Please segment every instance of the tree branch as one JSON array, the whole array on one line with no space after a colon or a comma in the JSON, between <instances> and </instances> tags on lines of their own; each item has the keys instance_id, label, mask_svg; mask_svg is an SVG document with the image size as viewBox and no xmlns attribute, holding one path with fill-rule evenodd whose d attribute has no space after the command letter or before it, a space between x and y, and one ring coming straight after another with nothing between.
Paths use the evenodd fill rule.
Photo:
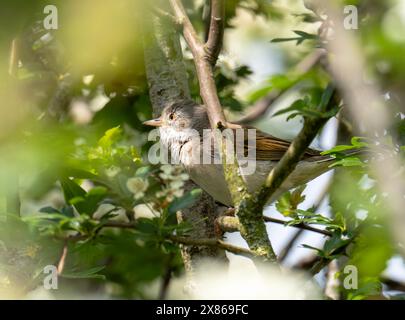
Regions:
<instances>
[{"instance_id":1,"label":"tree branch","mask_svg":"<svg viewBox=\"0 0 405 320\"><path fill-rule=\"evenodd\" d=\"M296 231L295 231L294 235L289 239L287 243L280 252L278 256L279 261L280 263L284 262L288 255L291 251L295 244L298 240L303 234L305 230L306 229L300 229Z\"/></svg>"},{"instance_id":2,"label":"tree branch","mask_svg":"<svg viewBox=\"0 0 405 320\"><path fill-rule=\"evenodd\" d=\"M206 58L210 63L213 67L216 63L217 59L222 47L223 38L225 21L224 14L225 16L225 5L224 0L210 0L210 22L208 34L208 39L204 47Z\"/></svg>"},{"instance_id":3,"label":"tree branch","mask_svg":"<svg viewBox=\"0 0 405 320\"><path fill-rule=\"evenodd\" d=\"M176 28L167 19L153 13L149 10L143 17L144 51L145 66L149 89L149 94L153 107L153 111L156 116L160 116L163 108L173 102L190 98L187 73L185 67L179 39ZM214 200L207 193L203 192L200 199L191 207L181 211L178 215L178 220L187 222L194 226L190 234L191 238L210 238L215 236L214 222L216 217L216 206ZM181 250L184 263L187 274L190 280L200 259L211 257L225 261L226 259L225 253L221 248L210 246L203 247L183 246ZM165 11L171 11L167 1L155 0L153 5L159 7ZM195 37L190 21L179 19L179 15L175 15L177 20L181 21L182 25L188 25L190 34L189 39ZM197 186L189 180L186 185L187 190L193 189Z\"/></svg>"},{"instance_id":4,"label":"tree branch","mask_svg":"<svg viewBox=\"0 0 405 320\"><path fill-rule=\"evenodd\" d=\"M218 247L230 252L236 254L244 256L251 258L255 258L255 253L248 249L232 245L223 241L224 240L208 238L195 239L187 237L174 236L170 236L169 239L176 243L187 245L200 246L209 246Z\"/></svg>"},{"instance_id":5,"label":"tree branch","mask_svg":"<svg viewBox=\"0 0 405 320\"><path fill-rule=\"evenodd\" d=\"M172 235L167 238L176 243L185 245L190 246L203 246L220 248L226 250L235 254L239 254L251 258L255 256L255 253L247 249L232 245L223 241L223 240L215 238L199 238L179 236ZM111 227L111 228L128 229L136 229L136 222L122 222L110 221L102 224L101 223L100 228ZM81 235L73 236L65 239L71 241L77 241L84 240L88 237Z\"/></svg>"},{"instance_id":6,"label":"tree branch","mask_svg":"<svg viewBox=\"0 0 405 320\"><path fill-rule=\"evenodd\" d=\"M227 123L219 100L217 92L211 65L206 58L204 47L189 19L182 4L181 0L169 0L177 19L182 22L183 28L183 35L193 55L200 87L200 94L207 109L211 126L213 129L225 127Z\"/></svg>"},{"instance_id":7,"label":"tree branch","mask_svg":"<svg viewBox=\"0 0 405 320\"><path fill-rule=\"evenodd\" d=\"M158 299L161 300L167 299L166 298L172 276L173 269L172 264L172 263L174 259L175 255L172 251L172 253L170 253L168 258L166 262L166 269L162 279L162 282L159 290Z\"/></svg>"},{"instance_id":8,"label":"tree branch","mask_svg":"<svg viewBox=\"0 0 405 320\"><path fill-rule=\"evenodd\" d=\"M245 182L239 172L239 167L236 158L234 163L226 164L226 137L222 141L222 153L224 172L226 180L234 202L241 225L241 234L248 244L250 249L257 255L274 262L277 260L267 234L266 227L261 217L262 211L252 211L248 212L240 209L239 203L249 195ZM227 126L227 124L219 99L213 74L212 66L206 58L204 50L201 50L201 43L189 19L186 14L183 6L181 0L170 0L174 12L177 18L183 22L183 30L184 36L193 54L195 64L200 87L200 94L207 109L212 129L221 129Z\"/></svg>"},{"instance_id":9,"label":"tree branch","mask_svg":"<svg viewBox=\"0 0 405 320\"><path fill-rule=\"evenodd\" d=\"M61 256L58 263L57 270L58 275L61 275L63 272L65 264L68 251L68 244L66 240L63 247Z\"/></svg>"},{"instance_id":10,"label":"tree branch","mask_svg":"<svg viewBox=\"0 0 405 320\"><path fill-rule=\"evenodd\" d=\"M328 237L332 236L332 233L326 230L318 229L302 223L293 225L288 225L288 221L278 219L266 216L263 216L263 220L266 222L276 223L284 226L297 228L303 230L310 231L321 234ZM221 228L225 232L236 232L240 230L240 223L238 218L234 217L226 216L221 217L217 218L217 222Z\"/></svg>"},{"instance_id":11,"label":"tree branch","mask_svg":"<svg viewBox=\"0 0 405 320\"><path fill-rule=\"evenodd\" d=\"M243 197L238 207L237 213L241 226L241 234L247 241L251 250L257 250L262 251L263 255L268 257L268 259L275 262L277 259L271 247L270 241L264 238L262 234L266 233L265 226L257 223L257 221L261 221L262 213L266 204L271 197L295 168L305 151L327 119L321 118L306 118L302 129L298 135L293 141L286 152L276 166L272 170L260 190L254 194L250 193L244 192ZM333 99L329 95L329 99L323 98L327 102L327 106L320 105L318 109L323 112L331 108ZM332 89L328 87L324 94L330 93Z\"/></svg>"},{"instance_id":12,"label":"tree branch","mask_svg":"<svg viewBox=\"0 0 405 320\"><path fill-rule=\"evenodd\" d=\"M318 117L320 118L306 118L302 129L295 139L292 142L287 151L269 174L264 184L257 195L258 202L260 207L264 206L274 193L281 185L284 181L293 171L304 153L321 128L326 123L327 118ZM328 99L327 104L322 111L328 111L334 106L335 102L334 98L336 91L330 86L325 90L330 90L333 92Z\"/></svg>"}]
</instances>

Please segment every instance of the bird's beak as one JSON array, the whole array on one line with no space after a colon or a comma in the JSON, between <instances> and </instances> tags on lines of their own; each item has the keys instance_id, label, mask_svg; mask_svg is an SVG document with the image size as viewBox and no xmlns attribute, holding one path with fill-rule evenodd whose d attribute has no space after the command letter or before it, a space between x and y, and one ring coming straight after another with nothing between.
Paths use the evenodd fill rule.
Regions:
<instances>
[{"instance_id":1,"label":"bird's beak","mask_svg":"<svg viewBox=\"0 0 405 320\"><path fill-rule=\"evenodd\" d=\"M155 118L157 119L148 120L142 123L145 125L151 126L158 127L162 126L162 119L160 118Z\"/></svg>"}]
</instances>

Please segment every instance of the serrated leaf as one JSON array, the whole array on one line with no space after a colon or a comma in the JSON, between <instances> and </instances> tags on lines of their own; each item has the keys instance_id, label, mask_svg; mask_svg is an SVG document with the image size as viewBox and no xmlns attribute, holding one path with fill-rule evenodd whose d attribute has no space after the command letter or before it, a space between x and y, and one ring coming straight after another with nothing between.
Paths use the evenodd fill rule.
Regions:
<instances>
[{"instance_id":1,"label":"serrated leaf","mask_svg":"<svg viewBox=\"0 0 405 320\"><path fill-rule=\"evenodd\" d=\"M122 130L119 125L106 131L102 138L99 139L98 144L98 145L104 149L109 149L121 136Z\"/></svg>"},{"instance_id":2,"label":"serrated leaf","mask_svg":"<svg viewBox=\"0 0 405 320\"><path fill-rule=\"evenodd\" d=\"M295 189L291 194L291 204L296 210L298 207L298 205L302 203L305 199L305 195L302 194L306 187L306 185L302 185Z\"/></svg>"}]
</instances>

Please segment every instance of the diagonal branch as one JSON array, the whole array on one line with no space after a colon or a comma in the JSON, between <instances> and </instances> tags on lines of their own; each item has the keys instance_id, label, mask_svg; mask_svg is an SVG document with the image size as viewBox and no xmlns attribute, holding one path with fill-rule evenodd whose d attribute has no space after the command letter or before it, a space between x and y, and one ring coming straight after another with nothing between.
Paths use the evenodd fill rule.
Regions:
<instances>
[{"instance_id":1,"label":"diagonal branch","mask_svg":"<svg viewBox=\"0 0 405 320\"><path fill-rule=\"evenodd\" d=\"M213 73L212 66L206 58L204 53L201 49L200 44L201 44L180 0L170 0L174 12L178 20L183 22L183 30L184 36L193 54L195 64L200 87L200 94L206 107L212 129L221 129L226 128L227 124L219 99ZM267 234L266 227L261 217L263 211L252 211L236 210L241 223L241 234L248 244L250 249L265 260L276 262L276 257ZM238 164L234 156L235 163L226 163L226 152L225 148L226 142L224 137L222 147L222 151L224 166L224 174L235 205L239 210L239 203L245 198L249 196L246 184L239 172Z\"/></svg>"},{"instance_id":2,"label":"diagonal branch","mask_svg":"<svg viewBox=\"0 0 405 320\"><path fill-rule=\"evenodd\" d=\"M182 54L179 36L171 18L162 18L162 15L150 10L142 17L143 40L145 67L149 90L149 96L153 107L153 111L156 116L160 116L164 107L173 102L179 101L190 98L187 74ZM204 192L196 202L190 208L182 210L177 216L179 221L186 221L194 226L189 237L196 238L210 238L215 237L215 228L214 223L216 216L216 206L213 198ZM192 282L192 276L199 261L204 258L211 257L225 261L226 259L225 253L221 248L210 246L201 246L197 247L185 245L181 248L182 256L188 277ZM165 0L154 0L152 5L160 8L165 11L170 11L169 3ZM196 187L190 180L186 184L186 192ZM184 25L184 19L181 24Z\"/></svg>"},{"instance_id":3,"label":"diagonal branch","mask_svg":"<svg viewBox=\"0 0 405 320\"><path fill-rule=\"evenodd\" d=\"M250 220L253 217L260 218L257 213L262 213L265 205L271 197L284 181L292 172L295 168L305 151L327 119L320 117L318 118L306 118L302 129L298 135L293 141L287 151L279 162L272 170L260 190L254 194L247 194L243 199L239 205L238 216L242 226L241 234L245 233L249 240L254 242L257 241L255 233ZM325 111L330 109L334 105L335 91L330 85L325 92L322 100L325 105L320 104L319 111ZM252 229L250 230L244 230L245 227ZM276 260L273 254L272 260Z\"/></svg>"},{"instance_id":4,"label":"diagonal branch","mask_svg":"<svg viewBox=\"0 0 405 320\"><path fill-rule=\"evenodd\" d=\"M66 239L63 247L61 256L58 263L57 270L58 275L61 275L63 272L65 264L68 251L68 244Z\"/></svg>"},{"instance_id":5,"label":"diagonal branch","mask_svg":"<svg viewBox=\"0 0 405 320\"><path fill-rule=\"evenodd\" d=\"M216 63L217 59L222 47L224 31L225 21L225 0L210 0L210 22L207 41L204 47L206 55L206 58L210 63L213 67Z\"/></svg>"},{"instance_id":6,"label":"diagonal branch","mask_svg":"<svg viewBox=\"0 0 405 320\"><path fill-rule=\"evenodd\" d=\"M193 56L201 56L203 52L203 44L199 39L197 34L189 18L181 1L182 0L169 0L172 8L177 19L183 26L183 34L186 41L189 47L192 52Z\"/></svg>"},{"instance_id":7,"label":"diagonal branch","mask_svg":"<svg viewBox=\"0 0 405 320\"><path fill-rule=\"evenodd\" d=\"M205 57L204 47L189 19L182 4L181 0L169 0L176 17L183 24L183 35L193 55L200 87L200 94L207 109L212 129L226 127L226 120L221 105L217 92L211 65Z\"/></svg>"},{"instance_id":8,"label":"diagonal branch","mask_svg":"<svg viewBox=\"0 0 405 320\"><path fill-rule=\"evenodd\" d=\"M265 204L284 181L292 172L295 168L304 153L319 131L329 118L318 117L320 118L306 118L302 129L296 138L292 142L287 151L278 163L272 170L268 176L263 186L257 195L259 203ZM325 94L331 95L327 99L327 105L321 108L327 109L319 111L329 111L335 104L336 90L330 85L326 90Z\"/></svg>"}]
</instances>

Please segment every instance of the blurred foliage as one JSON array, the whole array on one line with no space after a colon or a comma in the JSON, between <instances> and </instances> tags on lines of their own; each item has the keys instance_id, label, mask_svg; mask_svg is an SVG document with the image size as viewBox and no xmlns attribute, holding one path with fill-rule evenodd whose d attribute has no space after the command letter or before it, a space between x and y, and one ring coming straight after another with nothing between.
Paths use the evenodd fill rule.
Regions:
<instances>
[{"instance_id":1,"label":"blurred foliage","mask_svg":"<svg viewBox=\"0 0 405 320\"><path fill-rule=\"evenodd\" d=\"M151 10L144 1L108 0L101 5L94 0L52 1L58 9L59 29L45 30L43 24L45 1L2 0L0 14L0 233L0 297L22 297L42 285L44 266L63 264L59 279L59 290L52 292L56 297L82 297L155 298L162 279L168 274L179 276L184 272L178 245L169 239L173 235L187 235L193 226L176 222L176 212L192 205L201 196L198 189L184 193L183 186L187 176L178 167L151 165L147 163L148 129L141 123L152 116L144 67L142 40L141 19L145 10ZM355 138L324 153L337 158L334 182L329 193L331 215L315 212L315 208L302 208L304 187L288 192L278 200L275 208L288 219L288 225L306 224L317 225L332 234L321 248L313 248L324 266L333 259L339 259L341 266L355 265L359 272L359 288L355 290L340 288L343 298L363 299L381 294L381 277L389 259L397 252L397 244L391 237L384 196L379 192L365 158L345 153L361 149L373 142ZM288 66L284 72L272 75L244 100L236 94L240 84L249 80L252 73L248 66L232 63L227 55L221 56L214 72L220 98L224 107L235 113L244 111L247 106L275 91L298 91L301 98L276 113L294 117L334 117L344 106L339 105L330 113L323 112L322 103L329 90L324 89L331 80L322 63L301 76L296 74L292 66L307 53L327 41L320 31L325 25L325 17L313 1L292 1L233 0L226 2L227 30L235 27L232 21L244 12L270 23L268 40L281 48ZM385 133L388 143L404 156L405 129L403 88L405 83L403 58L405 50L403 1L359 1L343 1L358 6L360 15L358 32L367 60L367 77L380 82L394 123ZM193 24L202 38L206 37L207 1L184 1ZM195 68L185 48L185 61L192 97L201 102Z\"/></svg>"}]
</instances>

